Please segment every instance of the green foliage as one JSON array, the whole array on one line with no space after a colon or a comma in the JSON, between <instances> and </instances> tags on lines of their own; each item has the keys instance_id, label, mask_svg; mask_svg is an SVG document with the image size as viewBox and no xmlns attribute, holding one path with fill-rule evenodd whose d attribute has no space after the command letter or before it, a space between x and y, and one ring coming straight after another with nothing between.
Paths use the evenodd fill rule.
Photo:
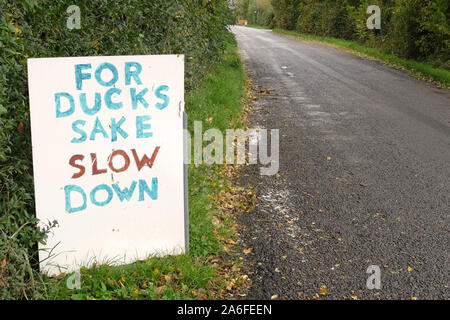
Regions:
<instances>
[{"instance_id":1,"label":"green foliage","mask_svg":"<svg viewBox=\"0 0 450 320\"><path fill-rule=\"evenodd\" d=\"M31 145L28 103L26 59L30 57L47 57L178 53L186 55L186 86L188 90L196 87L202 77L219 58L225 47L226 39L230 37L227 26L234 19L225 0L180 1L176 0L127 0L123 1L95 0L75 3L81 8L81 29L69 30L66 25L68 15L65 11L74 1L30 0L18 0L14 1L0 0L0 299L33 298L40 294L37 288L39 280L35 270L37 265L36 244L45 240L46 233L52 222L39 228L34 214L33 183L31 160Z\"/></svg>"},{"instance_id":2,"label":"green foliage","mask_svg":"<svg viewBox=\"0 0 450 320\"><path fill-rule=\"evenodd\" d=\"M428 2L426 6L421 8L420 15L418 20L419 26L420 36L418 40L416 40L415 44L419 49L420 55L424 57L435 57L443 62L447 58L447 66L449 66L448 61L450 57L450 26L449 19L450 5L447 0L438 0Z\"/></svg>"},{"instance_id":3,"label":"green foliage","mask_svg":"<svg viewBox=\"0 0 450 320\"><path fill-rule=\"evenodd\" d=\"M393 53L402 58L424 60L435 64L446 69L450 69L450 5L448 0L270 0L273 7L274 17L272 22L262 21L254 22L250 19L251 23L268 26L272 24L281 29L292 30L319 36L340 38L350 40L355 40L370 47L382 49L389 53ZM365 24L369 16L366 11L370 5L378 5L381 10L381 30L369 30ZM243 0L237 4L251 3L251 0Z\"/></svg>"},{"instance_id":4,"label":"green foliage","mask_svg":"<svg viewBox=\"0 0 450 320\"><path fill-rule=\"evenodd\" d=\"M297 21L299 17L300 13L299 6L302 0L280 0L274 1L272 0L271 2L274 9L274 24L278 27L289 30L295 29Z\"/></svg>"},{"instance_id":5,"label":"green foliage","mask_svg":"<svg viewBox=\"0 0 450 320\"><path fill-rule=\"evenodd\" d=\"M105 264L92 267L93 268L80 268L80 288L71 290L67 288L66 283L71 275L66 275L61 279L45 279L48 287L48 298L52 300L63 300L67 299L76 300L128 300L133 299L137 300L178 299L195 299L195 290L208 288L209 283L215 278L215 273L213 268L188 255L180 255L167 257L163 259L154 257L128 265L114 267Z\"/></svg>"},{"instance_id":6,"label":"green foliage","mask_svg":"<svg viewBox=\"0 0 450 320\"><path fill-rule=\"evenodd\" d=\"M243 1L238 1L236 11L238 18L248 20L249 24L256 25L273 27L274 17L274 10L269 0L241 0Z\"/></svg>"}]
</instances>

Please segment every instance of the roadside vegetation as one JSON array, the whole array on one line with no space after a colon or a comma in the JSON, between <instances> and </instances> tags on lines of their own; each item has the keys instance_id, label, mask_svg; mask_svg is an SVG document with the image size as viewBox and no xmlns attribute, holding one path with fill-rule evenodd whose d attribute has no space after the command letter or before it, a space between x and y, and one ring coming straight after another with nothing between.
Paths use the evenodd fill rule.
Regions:
<instances>
[{"instance_id":1,"label":"roadside vegetation","mask_svg":"<svg viewBox=\"0 0 450 320\"><path fill-rule=\"evenodd\" d=\"M265 26L277 32L297 37L306 40L320 41L383 61L393 66L409 70L414 76L433 81L444 87L450 87L450 3L446 0L336 0L239 0L236 11L239 19L247 19L250 25ZM365 12L370 5L379 5L381 12L381 30L369 30L365 24L370 15Z\"/></svg>"},{"instance_id":2,"label":"roadside vegetation","mask_svg":"<svg viewBox=\"0 0 450 320\"><path fill-rule=\"evenodd\" d=\"M203 121L204 128L215 127L222 130L242 126L244 113L243 102L246 79L237 51L237 44L226 26L234 23L234 18L225 0L215 0L204 2L154 0L150 1L132 0L124 2L97 0L81 4L81 30L66 29L66 8L74 3L67 1L44 1L23 0L11 2L0 0L0 299L196 299L217 297L228 298L243 293L236 288L246 288L246 277L239 274L239 258L229 254L235 245L234 234L237 229L234 220L235 210L245 210L251 202L251 192L234 186L231 181L236 172L235 166L218 167L202 165L189 167L190 251L184 255L160 258L153 257L133 264L117 267L102 265L81 269L81 289L68 290L66 283L69 275L44 276L38 272L37 243L45 240L53 225L38 229L34 211L34 201L26 65L26 58L33 57L79 56L184 53L186 62L186 107L191 132L194 120Z\"/></svg>"}]
</instances>

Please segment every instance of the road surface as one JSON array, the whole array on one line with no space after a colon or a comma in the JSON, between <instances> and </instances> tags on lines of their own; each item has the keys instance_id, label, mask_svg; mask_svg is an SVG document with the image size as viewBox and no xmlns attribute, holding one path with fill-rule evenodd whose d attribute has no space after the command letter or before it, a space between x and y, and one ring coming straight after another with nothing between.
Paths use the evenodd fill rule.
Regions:
<instances>
[{"instance_id":1,"label":"road surface","mask_svg":"<svg viewBox=\"0 0 450 320\"><path fill-rule=\"evenodd\" d=\"M391 299L450 299L450 92L414 78L405 73L326 45L300 41L265 30L242 27L233 27L241 52L255 91L254 113L250 116L251 126L280 130L280 176L260 176L257 166L248 166L242 181L255 185L260 201L253 213L243 215L239 221L243 228L241 235L243 248L254 248L245 258L251 266L250 275L253 285L248 298L265 299ZM379 266L381 273L381 289L368 290L366 269L372 265Z\"/></svg>"}]
</instances>

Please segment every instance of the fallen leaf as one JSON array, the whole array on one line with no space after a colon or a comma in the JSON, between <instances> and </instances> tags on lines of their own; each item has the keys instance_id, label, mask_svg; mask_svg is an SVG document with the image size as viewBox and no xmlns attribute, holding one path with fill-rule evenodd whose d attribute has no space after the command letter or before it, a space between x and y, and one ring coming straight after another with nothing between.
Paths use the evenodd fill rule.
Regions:
<instances>
[{"instance_id":1,"label":"fallen leaf","mask_svg":"<svg viewBox=\"0 0 450 320\"><path fill-rule=\"evenodd\" d=\"M322 295L327 295L328 293L327 289L325 285L323 285L320 289L319 294Z\"/></svg>"},{"instance_id":2,"label":"fallen leaf","mask_svg":"<svg viewBox=\"0 0 450 320\"><path fill-rule=\"evenodd\" d=\"M243 249L243 253L247 255L250 254L253 250L253 248L249 248L244 250Z\"/></svg>"},{"instance_id":3,"label":"fallen leaf","mask_svg":"<svg viewBox=\"0 0 450 320\"><path fill-rule=\"evenodd\" d=\"M155 294L158 295L162 295L165 289L165 287L163 286L159 287L158 286L155 290Z\"/></svg>"},{"instance_id":4,"label":"fallen leaf","mask_svg":"<svg viewBox=\"0 0 450 320\"><path fill-rule=\"evenodd\" d=\"M408 267L407 271L408 269L408 272L411 272L415 270L411 267Z\"/></svg>"},{"instance_id":5,"label":"fallen leaf","mask_svg":"<svg viewBox=\"0 0 450 320\"><path fill-rule=\"evenodd\" d=\"M169 274L170 275L164 275L164 278L166 282L171 282L173 279L174 278L173 275Z\"/></svg>"},{"instance_id":6,"label":"fallen leaf","mask_svg":"<svg viewBox=\"0 0 450 320\"><path fill-rule=\"evenodd\" d=\"M226 289L229 291L231 291L233 288L235 284L233 281L228 281L226 284Z\"/></svg>"},{"instance_id":7,"label":"fallen leaf","mask_svg":"<svg viewBox=\"0 0 450 320\"><path fill-rule=\"evenodd\" d=\"M271 300L277 299L278 297L278 295L272 295L271 298Z\"/></svg>"},{"instance_id":8,"label":"fallen leaf","mask_svg":"<svg viewBox=\"0 0 450 320\"><path fill-rule=\"evenodd\" d=\"M199 288L198 291L198 295L206 295L206 290L202 288Z\"/></svg>"},{"instance_id":9,"label":"fallen leaf","mask_svg":"<svg viewBox=\"0 0 450 320\"><path fill-rule=\"evenodd\" d=\"M215 216L213 216L212 221L213 225L217 226L218 225L220 224L220 220Z\"/></svg>"},{"instance_id":10,"label":"fallen leaf","mask_svg":"<svg viewBox=\"0 0 450 320\"><path fill-rule=\"evenodd\" d=\"M281 271L277 268L275 268L275 272L278 273Z\"/></svg>"}]
</instances>

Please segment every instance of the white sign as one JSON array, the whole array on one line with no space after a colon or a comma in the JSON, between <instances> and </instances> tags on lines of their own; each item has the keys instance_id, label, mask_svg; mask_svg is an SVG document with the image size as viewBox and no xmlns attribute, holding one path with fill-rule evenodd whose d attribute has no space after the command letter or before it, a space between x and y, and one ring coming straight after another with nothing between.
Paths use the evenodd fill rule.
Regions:
<instances>
[{"instance_id":1,"label":"white sign","mask_svg":"<svg viewBox=\"0 0 450 320\"><path fill-rule=\"evenodd\" d=\"M122 264L144 259L151 255L179 254L186 251L188 243L186 195L184 191L183 136L184 92L184 55L157 55L153 56L122 56L51 58L28 59L28 69L36 208L37 217L43 223L57 219L58 227L53 229L45 246L40 246L41 270L54 274L72 271L82 266L88 266L94 263Z\"/></svg>"}]
</instances>

